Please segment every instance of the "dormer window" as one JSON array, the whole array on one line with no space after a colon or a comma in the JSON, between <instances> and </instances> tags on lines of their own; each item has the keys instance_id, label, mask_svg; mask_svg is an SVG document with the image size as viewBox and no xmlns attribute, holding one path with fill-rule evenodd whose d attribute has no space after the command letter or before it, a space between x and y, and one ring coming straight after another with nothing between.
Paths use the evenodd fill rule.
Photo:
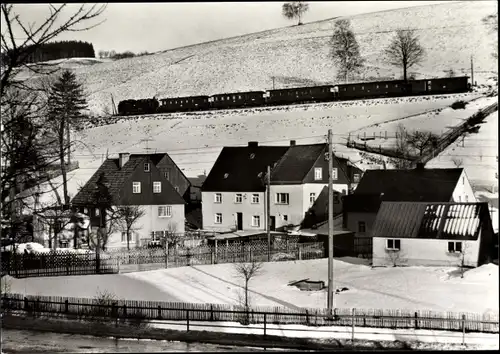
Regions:
<instances>
[{"instance_id":1,"label":"dormer window","mask_svg":"<svg viewBox=\"0 0 500 354\"><path fill-rule=\"evenodd\" d=\"M144 172L150 172L150 163L144 163Z\"/></svg>"}]
</instances>

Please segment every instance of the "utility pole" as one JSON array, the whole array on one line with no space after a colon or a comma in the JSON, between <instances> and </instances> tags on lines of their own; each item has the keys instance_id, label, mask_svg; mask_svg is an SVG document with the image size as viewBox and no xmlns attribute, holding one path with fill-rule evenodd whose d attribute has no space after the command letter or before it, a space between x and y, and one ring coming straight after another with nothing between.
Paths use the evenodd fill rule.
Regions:
<instances>
[{"instance_id":1,"label":"utility pole","mask_svg":"<svg viewBox=\"0 0 500 354\"><path fill-rule=\"evenodd\" d=\"M471 85L473 88L474 84L474 77L473 62L473 55L471 55Z\"/></svg>"},{"instance_id":2,"label":"utility pole","mask_svg":"<svg viewBox=\"0 0 500 354\"><path fill-rule=\"evenodd\" d=\"M333 150L332 146L333 134L331 128L328 131L328 167L329 171L328 173L329 177L328 190L328 224L329 228L328 235L328 282L327 309L328 308L330 314L331 314L334 306L333 299L333 248L334 250L333 241L333 232L334 228L333 221L333 178L332 174L333 168Z\"/></svg>"},{"instance_id":3,"label":"utility pole","mask_svg":"<svg viewBox=\"0 0 500 354\"><path fill-rule=\"evenodd\" d=\"M273 91L275 88L275 77L274 76L272 77L273 83Z\"/></svg>"},{"instance_id":4,"label":"utility pole","mask_svg":"<svg viewBox=\"0 0 500 354\"><path fill-rule=\"evenodd\" d=\"M271 257L271 247L270 226L271 219L270 214L270 199L271 201L270 194L270 182L271 178L270 177L271 171L270 166L267 166L267 176L266 181L267 191L266 195L267 199L267 215L266 220L267 218L266 227L267 234L268 248L268 261L270 261Z\"/></svg>"}]
</instances>

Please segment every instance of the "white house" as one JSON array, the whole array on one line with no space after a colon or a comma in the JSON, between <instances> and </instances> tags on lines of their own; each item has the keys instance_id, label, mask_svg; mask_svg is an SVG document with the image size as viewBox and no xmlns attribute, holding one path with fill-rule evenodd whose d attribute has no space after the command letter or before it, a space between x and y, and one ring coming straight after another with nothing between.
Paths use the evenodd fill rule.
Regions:
<instances>
[{"instance_id":1,"label":"white house","mask_svg":"<svg viewBox=\"0 0 500 354\"><path fill-rule=\"evenodd\" d=\"M488 262L493 257L494 247L493 230L487 203L460 203L398 202L382 202L374 224L372 235L373 239L373 266L457 266L461 265L475 267Z\"/></svg>"}]
</instances>

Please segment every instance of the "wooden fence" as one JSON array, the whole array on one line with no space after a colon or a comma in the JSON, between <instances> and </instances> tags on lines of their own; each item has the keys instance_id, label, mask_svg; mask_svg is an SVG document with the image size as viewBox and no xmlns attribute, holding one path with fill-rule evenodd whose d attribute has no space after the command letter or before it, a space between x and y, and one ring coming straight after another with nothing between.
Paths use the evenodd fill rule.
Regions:
<instances>
[{"instance_id":1,"label":"wooden fence","mask_svg":"<svg viewBox=\"0 0 500 354\"><path fill-rule=\"evenodd\" d=\"M264 331L266 324L299 324L309 326L346 326L388 328L395 329L420 329L474 332L499 333L499 313L484 314L449 312L367 309L354 309L336 308L331 314L327 309L319 308L302 308L298 310L281 307L255 307L247 309L237 305L194 303L178 303L105 299L70 298L43 296L25 296L21 294L7 294L2 297L2 308L4 312L15 311L21 311L34 316L55 314L72 315L80 319L117 321L122 320L165 320L186 321L189 331L189 321L215 321L242 322L246 324L264 324Z\"/></svg>"},{"instance_id":2,"label":"wooden fence","mask_svg":"<svg viewBox=\"0 0 500 354\"><path fill-rule=\"evenodd\" d=\"M119 273L118 261L105 255L87 254L77 254L52 252L50 253L26 254L2 254L2 274L8 274L17 278L50 276L71 275L106 274Z\"/></svg>"},{"instance_id":3,"label":"wooden fence","mask_svg":"<svg viewBox=\"0 0 500 354\"><path fill-rule=\"evenodd\" d=\"M354 252L356 256L360 255L364 258L372 258L373 237L355 237L354 240Z\"/></svg>"},{"instance_id":4,"label":"wooden fence","mask_svg":"<svg viewBox=\"0 0 500 354\"><path fill-rule=\"evenodd\" d=\"M266 242L249 242L249 243L224 245L218 247L206 245L195 247L183 247L173 248L167 251L161 248L141 249L127 251L100 253L99 258L95 253L77 254L62 252L26 254L14 254L2 255L2 274L8 274L18 278L44 276L105 274L170 268L193 265L199 265L223 263L232 263L257 261L261 262L272 261L303 260L321 258L325 257L324 243L275 243L269 254Z\"/></svg>"}]
</instances>

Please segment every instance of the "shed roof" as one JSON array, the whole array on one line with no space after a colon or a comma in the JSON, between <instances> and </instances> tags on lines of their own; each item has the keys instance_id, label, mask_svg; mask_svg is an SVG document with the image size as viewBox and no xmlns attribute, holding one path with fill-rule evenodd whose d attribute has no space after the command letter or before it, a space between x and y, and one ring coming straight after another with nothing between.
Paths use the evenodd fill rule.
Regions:
<instances>
[{"instance_id":1,"label":"shed roof","mask_svg":"<svg viewBox=\"0 0 500 354\"><path fill-rule=\"evenodd\" d=\"M491 225L491 220L489 214L487 203L439 203L405 202L383 202L380 208L375 221L372 233L373 237L421 238L426 239L454 239L477 240L481 226L485 223Z\"/></svg>"}]
</instances>

